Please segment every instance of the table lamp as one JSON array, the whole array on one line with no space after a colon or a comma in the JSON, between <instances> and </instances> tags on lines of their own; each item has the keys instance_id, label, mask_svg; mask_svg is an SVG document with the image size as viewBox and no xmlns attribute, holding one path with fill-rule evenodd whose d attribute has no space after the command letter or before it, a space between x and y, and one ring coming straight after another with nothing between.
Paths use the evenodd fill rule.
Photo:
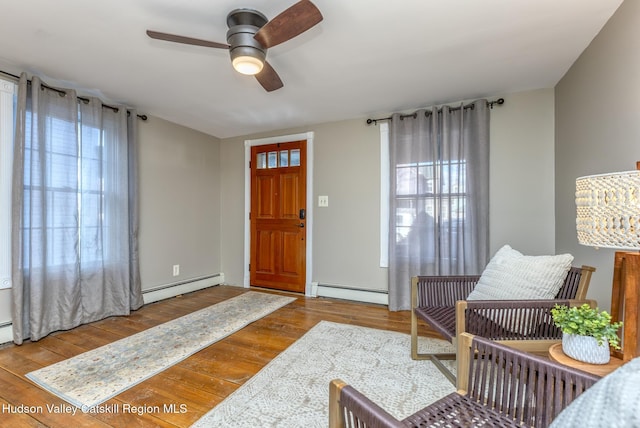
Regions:
<instances>
[{"instance_id":1,"label":"table lamp","mask_svg":"<svg viewBox=\"0 0 640 428\"><path fill-rule=\"evenodd\" d=\"M640 354L639 325L640 259L640 197L640 161L636 164L637 170L587 176L576 179L576 206L577 210L576 225L579 244L600 248L612 248L626 251L615 251L611 306L612 321L623 321L622 334L622 351L613 351L614 356L626 362Z\"/></svg>"}]
</instances>

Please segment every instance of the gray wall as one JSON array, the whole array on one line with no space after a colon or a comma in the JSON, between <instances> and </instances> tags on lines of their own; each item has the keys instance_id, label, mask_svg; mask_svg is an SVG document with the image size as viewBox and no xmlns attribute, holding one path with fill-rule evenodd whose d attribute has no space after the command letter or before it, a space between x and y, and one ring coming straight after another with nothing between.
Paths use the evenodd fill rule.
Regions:
<instances>
[{"instance_id":1,"label":"gray wall","mask_svg":"<svg viewBox=\"0 0 640 428\"><path fill-rule=\"evenodd\" d=\"M221 272L220 215L220 144L218 139L191 129L151 116L147 122L139 122L140 154L140 265L143 290ZM174 278L172 268L176 264L180 264L180 275Z\"/></svg>"},{"instance_id":2,"label":"gray wall","mask_svg":"<svg viewBox=\"0 0 640 428\"><path fill-rule=\"evenodd\" d=\"M594 266L597 270L593 278L588 296L597 300L599 306L606 309L610 307L612 272L614 250L599 249L578 245L575 229L575 179L580 176L608 172L633 170L640 155L640 0L626 0L558 84L555 89L556 102L556 245L559 251L566 251L575 254L581 262Z\"/></svg>"},{"instance_id":3,"label":"gray wall","mask_svg":"<svg viewBox=\"0 0 640 428\"><path fill-rule=\"evenodd\" d=\"M538 90L505 95L506 102L503 106L494 108L491 113L490 202L490 241L491 255L503 245L508 244L526 254L535 255L555 253L554 232L555 228L554 209L554 100L553 89L541 89Z\"/></svg>"},{"instance_id":4,"label":"gray wall","mask_svg":"<svg viewBox=\"0 0 640 428\"><path fill-rule=\"evenodd\" d=\"M364 118L222 140L220 148L221 174L222 269L228 284L239 285L243 284L244 140L314 131L314 203L319 195L329 195L329 208L314 207L313 281L323 284L332 284L371 290L387 290L387 270L379 267L380 241L379 225L380 183L379 128L367 125ZM505 95L506 103L491 112L491 251L495 252L501 245L508 243L527 254L548 254L554 252L553 125L554 94L552 88Z\"/></svg>"}]
</instances>

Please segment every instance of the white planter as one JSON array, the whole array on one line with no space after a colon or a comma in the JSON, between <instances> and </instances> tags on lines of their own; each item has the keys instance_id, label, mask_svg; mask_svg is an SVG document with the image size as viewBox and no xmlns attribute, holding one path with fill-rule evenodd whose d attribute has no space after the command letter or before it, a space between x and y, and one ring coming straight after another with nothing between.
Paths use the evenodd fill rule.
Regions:
<instances>
[{"instance_id":1,"label":"white planter","mask_svg":"<svg viewBox=\"0 0 640 428\"><path fill-rule=\"evenodd\" d=\"M602 345L598 345L597 341L594 337L563 333L562 344L563 352L568 356L576 360L592 364L607 364L610 360L610 350L608 341L604 341Z\"/></svg>"}]
</instances>

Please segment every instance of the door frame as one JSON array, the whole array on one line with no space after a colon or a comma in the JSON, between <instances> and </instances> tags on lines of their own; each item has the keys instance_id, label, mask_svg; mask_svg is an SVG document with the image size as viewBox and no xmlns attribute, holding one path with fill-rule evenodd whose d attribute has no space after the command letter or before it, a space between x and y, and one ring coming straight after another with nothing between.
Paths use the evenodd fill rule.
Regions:
<instances>
[{"instance_id":1,"label":"door frame","mask_svg":"<svg viewBox=\"0 0 640 428\"><path fill-rule=\"evenodd\" d=\"M249 166L251 160L251 147L255 146L304 140L306 140L306 155L307 160L306 169L307 173L306 182L306 266L305 291L305 296L312 296L312 273L313 259L312 254L313 240L313 146L314 132L311 131L303 133L280 136L246 140L244 141L245 149L245 164L244 168L245 180L244 209L244 276L243 287L250 288L250 273L249 269L251 245L250 238L250 224L249 215L251 204L251 172Z\"/></svg>"}]
</instances>

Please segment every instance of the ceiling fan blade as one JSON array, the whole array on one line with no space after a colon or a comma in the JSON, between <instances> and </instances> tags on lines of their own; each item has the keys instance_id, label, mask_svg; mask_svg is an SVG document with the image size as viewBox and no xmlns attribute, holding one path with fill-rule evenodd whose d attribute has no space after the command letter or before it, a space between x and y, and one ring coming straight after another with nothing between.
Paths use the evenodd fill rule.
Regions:
<instances>
[{"instance_id":1,"label":"ceiling fan blade","mask_svg":"<svg viewBox=\"0 0 640 428\"><path fill-rule=\"evenodd\" d=\"M269 63L265 61L263 68L261 72L255 75L256 78L266 91L269 92L282 88L284 86L282 81L277 73Z\"/></svg>"},{"instance_id":2,"label":"ceiling fan blade","mask_svg":"<svg viewBox=\"0 0 640 428\"><path fill-rule=\"evenodd\" d=\"M192 45L215 48L225 49L229 49L229 45L227 44L204 40L194 38L171 34L154 31L150 30L145 31L149 37L155 39L173 42Z\"/></svg>"},{"instance_id":3,"label":"ceiling fan blade","mask_svg":"<svg viewBox=\"0 0 640 428\"><path fill-rule=\"evenodd\" d=\"M284 11L268 22L255 34L254 38L265 48L270 48L295 37L311 28L322 21L323 17L318 8L309 0L301 0Z\"/></svg>"}]
</instances>

